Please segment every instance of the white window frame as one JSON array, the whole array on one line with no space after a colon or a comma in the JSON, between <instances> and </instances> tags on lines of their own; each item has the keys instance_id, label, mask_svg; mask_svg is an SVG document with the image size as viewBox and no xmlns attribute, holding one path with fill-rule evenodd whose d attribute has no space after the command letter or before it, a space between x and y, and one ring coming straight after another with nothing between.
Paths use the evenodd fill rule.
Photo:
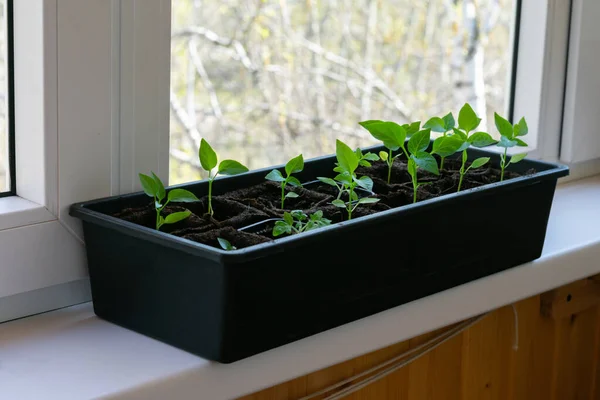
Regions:
<instances>
[{"instance_id":1,"label":"white window frame","mask_svg":"<svg viewBox=\"0 0 600 400\"><path fill-rule=\"evenodd\" d=\"M169 169L170 0L15 0L15 107L17 178L17 196L0 199L0 321L90 300L82 232L79 221L68 216L68 206L75 202L139 190L138 173L152 170L164 180L168 179ZM531 132L544 132L533 140L531 155L550 160L559 160L563 101L569 22L569 3L562 0L522 0L515 93L514 117L527 116Z\"/></svg>"}]
</instances>

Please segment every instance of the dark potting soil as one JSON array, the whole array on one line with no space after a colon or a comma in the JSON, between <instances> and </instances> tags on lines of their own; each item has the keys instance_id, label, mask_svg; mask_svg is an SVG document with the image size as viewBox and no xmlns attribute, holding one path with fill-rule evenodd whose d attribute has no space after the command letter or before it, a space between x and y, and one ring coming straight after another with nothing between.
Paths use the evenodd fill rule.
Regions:
<instances>
[{"instance_id":1,"label":"dark potting soil","mask_svg":"<svg viewBox=\"0 0 600 400\"><path fill-rule=\"evenodd\" d=\"M283 211L302 210L309 215L319 210L334 223L347 220L347 212L330 204L337 196L337 190L333 187L319 182L307 184L305 188L286 187L285 192L295 191L300 197L285 199L285 209L281 210L281 185L269 181L254 186L233 191L221 196L213 196L212 202L214 216L207 215L208 201L206 196L196 203L187 203L183 205L168 205L163 212L163 216L187 209L192 212L189 218L172 225L163 225L160 230L180 237L219 248L217 238L221 237L227 240L238 249L274 240L271 234L274 221L270 221L251 230L239 231L238 229L269 219L283 217ZM357 206L352 218L360 217L413 203L413 190L411 178L407 171L405 162L397 159L392 168L391 184L387 184L388 166L383 162L374 162L371 168L359 167L357 176L370 176L374 183L372 196L381 199L378 203ZM420 187L417 193L417 200L422 201L435 197L456 192L458 187L460 176L460 162L456 160L446 160L443 171L438 176L419 170L418 182L431 183ZM124 209L112 216L150 228L155 228L156 213L151 201L144 207ZM500 181L500 170L487 166L469 172L464 176L461 191ZM517 173L505 171L505 179L519 177ZM359 193L359 197L366 197L369 193Z\"/></svg>"}]
</instances>

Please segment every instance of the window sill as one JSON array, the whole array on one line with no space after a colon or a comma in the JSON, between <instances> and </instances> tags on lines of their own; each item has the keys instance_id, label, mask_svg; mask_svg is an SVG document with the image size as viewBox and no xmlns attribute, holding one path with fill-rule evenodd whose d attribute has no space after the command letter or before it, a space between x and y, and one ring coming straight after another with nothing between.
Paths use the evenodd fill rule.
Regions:
<instances>
[{"instance_id":1,"label":"window sill","mask_svg":"<svg viewBox=\"0 0 600 400\"><path fill-rule=\"evenodd\" d=\"M0 198L0 231L17 227L30 225L38 223L47 222L56 219L46 208L38 204L17 196L12 196L10 197Z\"/></svg>"},{"instance_id":2,"label":"window sill","mask_svg":"<svg viewBox=\"0 0 600 400\"><path fill-rule=\"evenodd\" d=\"M234 398L311 372L496 308L600 272L600 264L594 261L600 258L600 175L560 186L555 197L543 254L539 260L442 292L229 365L213 363L99 319L95 316L89 303L4 324L0 328L2 340L0 382L4 394L11 398L50 398L95 398L132 399L161 398L180 399L201 397L213 400Z\"/></svg>"}]
</instances>

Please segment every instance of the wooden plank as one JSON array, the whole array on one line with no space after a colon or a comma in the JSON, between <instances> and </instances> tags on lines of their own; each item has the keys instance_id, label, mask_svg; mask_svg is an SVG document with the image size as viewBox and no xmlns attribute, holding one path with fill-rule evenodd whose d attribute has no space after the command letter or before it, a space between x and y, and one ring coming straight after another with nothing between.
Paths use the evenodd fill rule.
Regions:
<instances>
[{"instance_id":1,"label":"wooden plank","mask_svg":"<svg viewBox=\"0 0 600 400\"><path fill-rule=\"evenodd\" d=\"M600 283L596 277L595 279L584 279L562 287L557 289L552 290L541 295L541 306L540 311L543 315L556 319L569 317L571 315L585 311L600 304Z\"/></svg>"}]
</instances>

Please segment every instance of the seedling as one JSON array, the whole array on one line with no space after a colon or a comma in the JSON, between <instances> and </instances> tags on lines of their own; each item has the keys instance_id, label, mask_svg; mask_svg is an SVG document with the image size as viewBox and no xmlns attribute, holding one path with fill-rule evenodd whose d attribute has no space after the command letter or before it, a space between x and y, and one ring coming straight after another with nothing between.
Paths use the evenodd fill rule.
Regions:
<instances>
[{"instance_id":1,"label":"seedling","mask_svg":"<svg viewBox=\"0 0 600 400\"><path fill-rule=\"evenodd\" d=\"M453 141L447 142L446 138L448 133L452 131L455 127L456 122L452 113L448 113L443 117L434 117L428 120L423 126L424 129L430 129L435 132L442 133L443 136L441 136L434 140L433 149L445 147L446 151L442 153L438 153L441 158L439 170L443 170L444 167L445 157L454 154L458 148L452 152L451 149L454 146Z\"/></svg>"},{"instance_id":2,"label":"seedling","mask_svg":"<svg viewBox=\"0 0 600 400\"><path fill-rule=\"evenodd\" d=\"M248 171L248 168L237 161L228 159L221 161L216 172L213 175L212 170L217 167L218 161L217 154L208 143L208 142L202 139L199 151L199 158L202 168L209 173L208 182L209 187L208 194L208 209L207 214L212 216L214 213L212 206L212 185L214 180L219 174L224 175L237 175Z\"/></svg>"},{"instance_id":3,"label":"seedling","mask_svg":"<svg viewBox=\"0 0 600 400\"><path fill-rule=\"evenodd\" d=\"M293 173L297 173L302 171L304 167L304 162L302 154L289 160L285 166L286 177L284 177L279 170L275 169L270 172L265 178L266 179L275 182L280 182L281 186L281 209L284 209L284 203L286 198L296 198L300 196L296 193L291 191L285 194L285 189L288 184L295 187L302 187L301 182L296 178L292 176Z\"/></svg>"},{"instance_id":4,"label":"seedling","mask_svg":"<svg viewBox=\"0 0 600 400\"><path fill-rule=\"evenodd\" d=\"M388 149L388 152L380 151L379 156L388 166L387 184L391 183L391 172L394 161L401 153L394 156L392 152L402 149L407 158L409 157L405 146L405 142L410 133L413 134L415 130L418 131L420 125L420 121L402 126L394 122L389 121L371 120L360 122L359 123L363 128L367 129L372 136L376 139L382 141L384 146Z\"/></svg>"},{"instance_id":5,"label":"seedling","mask_svg":"<svg viewBox=\"0 0 600 400\"><path fill-rule=\"evenodd\" d=\"M358 178L355 172L361 160L361 158L344 143L336 139L336 152L337 164L334 171L339 173L334 179L321 177L316 178L322 182L337 187L335 188L341 189L337 199L333 200L332 204L341 208L345 208L348 214L348 221L352 218L353 211L361 204L377 203L379 199L369 197L358 199L355 189L359 187L372 192L373 182L369 177L365 176ZM347 193L349 200L345 202L340 198L342 193Z\"/></svg>"},{"instance_id":6,"label":"seedling","mask_svg":"<svg viewBox=\"0 0 600 400\"><path fill-rule=\"evenodd\" d=\"M478 168L489 162L490 157L483 157L475 159L470 166L466 169L467 155L467 151L468 147L472 146L480 148L488 146L497 143L487 132L476 132L471 135L471 132L475 130L479 125L481 121L469 104L465 104L460 110L458 118L458 128L453 128L454 135L450 136L453 138L458 138L462 144L456 151L462 152L460 173L460 177L457 192L461 190L463 179L468 170Z\"/></svg>"},{"instance_id":7,"label":"seedling","mask_svg":"<svg viewBox=\"0 0 600 400\"><path fill-rule=\"evenodd\" d=\"M296 234L320 228L331 224L331 220L323 217L323 212L319 210L308 217L302 210L295 210L290 212L284 212L283 220L276 222L272 233L274 237L284 234Z\"/></svg>"},{"instance_id":8,"label":"seedling","mask_svg":"<svg viewBox=\"0 0 600 400\"><path fill-rule=\"evenodd\" d=\"M527 135L528 131L528 127L525 119L521 118L519 122L513 125L507 120L495 113L495 124L501 136L498 146L504 148L504 153L501 154L501 181L503 181L505 169L508 165L517 163L524 159L527 155L527 153L523 153L512 155L507 163L507 149L516 146L525 147L529 146L521 139L519 137Z\"/></svg>"},{"instance_id":9,"label":"seedling","mask_svg":"<svg viewBox=\"0 0 600 400\"><path fill-rule=\"evenodd\" d=\"M359 160L359 166L370 167L372 166L371 161L377 161L381 158L375 154L370 152L363 154L361 148L356 148L355 153ZM337 199L340 199L344 192L344 187L343 183L337 183L334 179L328 178L319 177L318 180L329 185L335 186L338 190ZM334 168L334 172L343 173L344 171L339 165L339 163L335 163L336 167Z\"/></svg>"},{"instance_id":10,"label":"seedling","mask_svg":"<svg viewBox=\"0 0 600 400\"><path fill-rule=\"evenodd\" d=\"M167 197L165 188L162 182L158 176L152 172L152 176L145 175L140 173L139 176L144 192L154 200L154 205L156 212L156 230L159 230L165 224L173 224L189 217L191 214L190 210L172 213L164 217L160 214L170 202L186 203L200 201L193 193L183 189L174 189L170 190ZM166 202L162 203L166 196Z\"/></svg>"},{"instance_id":11,"label":"seedling","mask_svg":"<svg viewBox=\"0 0 600 400\"><path fill-rule=\"evenodd\" d=\"M222 238L218 237L217 240L222 249L227 251L236 250L237 248L230 243L227 239Z\"/></svg>"},{"instance_id":12,"label":"seedling","mask_svg":"<svg viewBox=\"0 0 600 400\"><path fill-rule=\"evenodd\" d=\"M419 168L439 176L439 171L436 159L431 154L426 151L430 143L430 129L424 129L414 134L408 142L408 150L410 153L407 166L408 171L412 179L413 189L413 203L417 203L417 196L418 188L426 184L418 182L418 177L417 173Z\"/></svg>"}]
</instances>

